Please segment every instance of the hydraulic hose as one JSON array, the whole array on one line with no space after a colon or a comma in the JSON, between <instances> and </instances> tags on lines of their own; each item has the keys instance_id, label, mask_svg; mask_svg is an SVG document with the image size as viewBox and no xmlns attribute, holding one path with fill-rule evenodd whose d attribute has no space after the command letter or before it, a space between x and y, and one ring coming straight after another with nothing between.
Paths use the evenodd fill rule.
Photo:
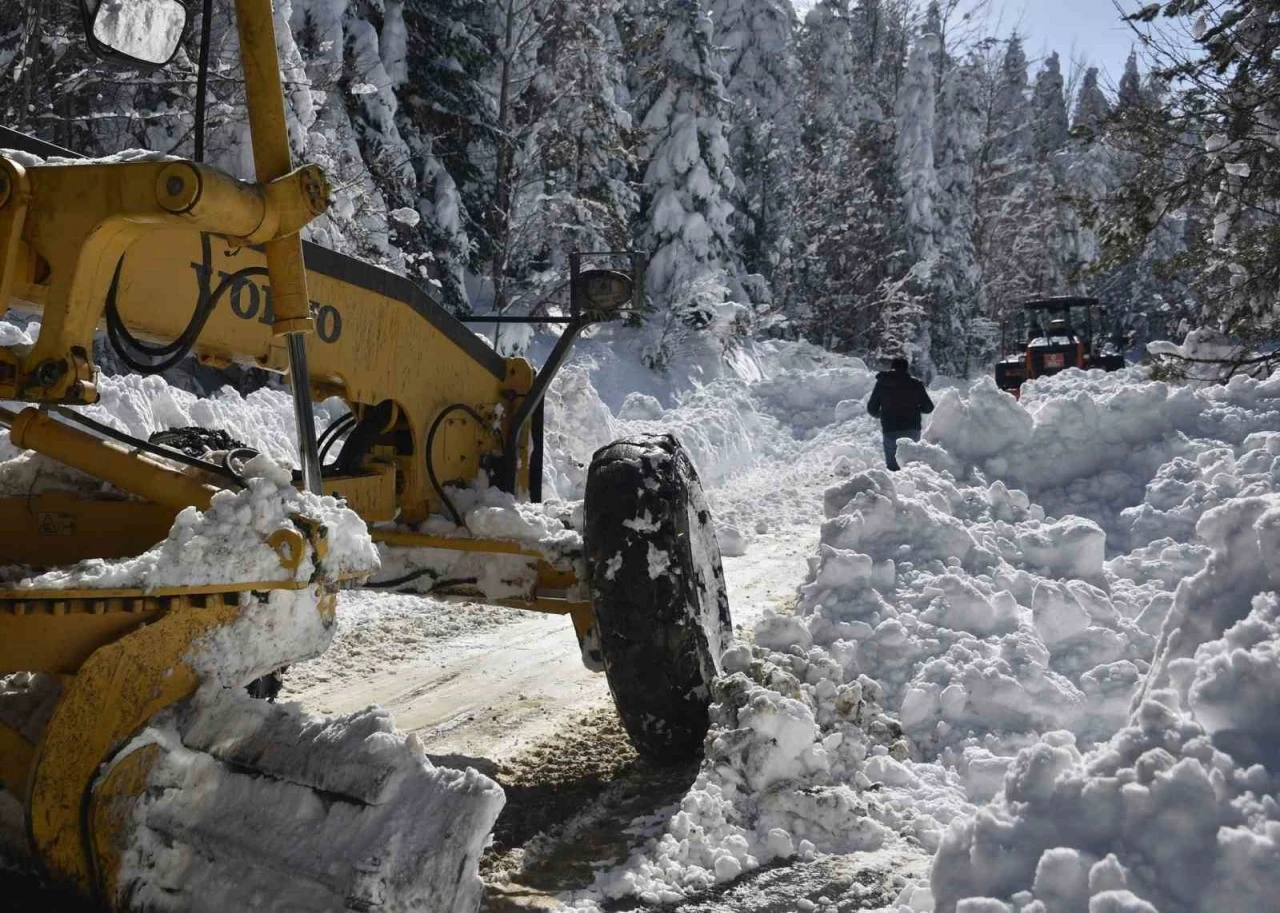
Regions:
<instances>
[{"instance_id":1,"label":"hydraulic hose","mask_svg":"<svg viewBox=\"0 0 1280 913\"><path fill-rule=\"evenodd\" d=\"M317 444L322 465L333 465L324 463L329 452L345 433L351 430L358 423L356 417L351 412L331 422L322 433Z\"/></svg>"},{"instance_id":2,"label":"hydraulic hose","mask_svg":"<svg viewBox=\"0 0 1280 913\"><path fill-rule=\"evenodd\" d=\"M198 303L187 326L178 337L168 343L150 344L134 337L125 326L118 309L118 288L124 260L123 256L118 263L107 293L105 312L108 339L113 349L129 368L143 374L154 374L163 372L174 366L190 353L222 296L234 285L251 276L266 276L268 271L261 267L247 267L225 276L204 301ZM208 235L202 235L202 250L206 277L212 273L212 259ZM149 363L134 356L130 349L148 358L162 358L160 362Z\"/></svg>"},{"instance_id":3,"label":"hydraulic hose","mask_svg":"<svg viewBox=\"0 0 1280 913\"><path fill-rule=\"evenodd\" d=\"M457 526L464 527L465 525L460 514L445 492L435 472L433 461L433 446L435 435L446 417L454 411L463 411L483 428L487 427L484 419L476 410L465 404L455 403L444 408L437 416L430 427L425 442L425 458L428 477L435 492ZM499 435L499 445L501 440Z\"/></svg>"},{"instance_id":4,"label":"hydraulic hose","mask_svg":"<svg viewBox=\"0 0 1280 913\"><path fill-rule=\"evenodd\" d=\"M202 470L223 478L243 488L245 484L241 476L229 467L193 457L176 449L154 444L115 429L67 407L52 405L49 410L74 423L82 425L103 437L109 438L128 447L134 448L169 460ZM247 448L239 448L231 453L240 453L248 451L257 456L258 451Z\"/></svg>"}]
</instances>

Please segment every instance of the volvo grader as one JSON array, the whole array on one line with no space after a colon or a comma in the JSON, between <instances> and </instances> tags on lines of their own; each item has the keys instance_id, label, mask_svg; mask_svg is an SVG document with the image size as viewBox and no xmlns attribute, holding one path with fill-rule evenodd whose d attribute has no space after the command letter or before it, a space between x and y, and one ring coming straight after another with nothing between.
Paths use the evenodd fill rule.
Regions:
<instances>
[{"instance_id":1,"label":"volvo grader","mask_svg":"<svg viewBox=\"0 0 1280 913\"><path fill-rule=\"evenodd\" d=\"M658 435L622 440L597 452L590 466L580 526L550 540L490 537L469 529L454 488L482 477L508 497L510 510L541 497L541 407L550 382L584 327L631 311L641 293L640 260L573 258L565 329L542 369L497 354L418 286L399 275L303 241L300 231L326 211L331 189L321 168L291 161L271 0L236 0L234 5L256 177L240 180L203 162L160 155L92 161L7 129L0 136L0 318L26 313L39 318L38 337L0 345L0 416L12 452L33 452L64 467L74 483L0 495L0 826L20 817L19 838L0 827L0 863L32 866L46 882L116 910L290 909L463 911L479 903L478 855L502 800L496 786L479 775L438 769L382 715L335 722L254 697L268 676L325 648L342 589L372 582L569 616L589 667L604 672L624 726L640 753L660 761L697 756L706 732L710 687L732 630L718 548L694 468L674 437ZM94 345L103 338L134 372L161 373L191 358L216 368L241 363L289 378L300 467L274 467L215 428L140 439L85 414L104 384ZM81 0L88 44L100 57L135 69L167 66L187 38L189 9L181 0ZM340 397L349 412L317 433L313 403ZM379 578L378 553L411 571ZM186 577L174 572L197 550L207 559ZM356 512L358 536L335 527Z\"/></svg>"}]
</instances>

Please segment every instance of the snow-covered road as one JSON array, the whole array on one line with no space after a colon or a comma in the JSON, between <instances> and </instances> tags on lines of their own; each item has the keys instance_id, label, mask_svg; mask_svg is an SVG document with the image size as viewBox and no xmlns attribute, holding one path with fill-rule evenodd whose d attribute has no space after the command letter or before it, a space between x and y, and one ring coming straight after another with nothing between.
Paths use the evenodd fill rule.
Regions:
<instances>
[{"instance_id":1,"label":"snow-covered road","mask_svg":"<svg viewBox=\"0 0 1280 913\"><path fill-rule=\"evenodd\" d=\"M583 667L570 621L564 617L448 602L412 595L353 590L344 592L339 599L339 632L325 655L290 670L283 699L294 700L319 713L347 713L375 703L392 711L401 730L417 733L430 754L501 762L569 725L592 710L611 705L605 679ZM757 537L746 554L723 559L735 625L748 635L767 609L789 613L817 541L813 527L790 527Z\"/></svg>"}]
</instances>

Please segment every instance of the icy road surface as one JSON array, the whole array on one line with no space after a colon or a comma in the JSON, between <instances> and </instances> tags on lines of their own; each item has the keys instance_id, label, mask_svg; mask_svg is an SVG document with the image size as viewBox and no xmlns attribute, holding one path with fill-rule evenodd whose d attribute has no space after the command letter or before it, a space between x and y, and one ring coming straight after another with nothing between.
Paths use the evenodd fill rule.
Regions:
<instances>
[{"instance_id":1,"label":"icy road surface","mask_svg":"<svg viewBox=\"0 0 1280 913\"><path fill-rule=\"evenodd\" d=\"M430 754L500 762L564 729L590 711L612 706L604 676L584 668L568 616L549 615L373 591L347 591L339 599L339 631L327 654L289 670L282 700L296 700L318 713L346 713L377 703L393 712L399 729L417 733ZM766 609L789 613L817 540L815 529L801 526L758 537L745 555L723 558L735 626L749 633Z\"/></svg>"}]
</instances>

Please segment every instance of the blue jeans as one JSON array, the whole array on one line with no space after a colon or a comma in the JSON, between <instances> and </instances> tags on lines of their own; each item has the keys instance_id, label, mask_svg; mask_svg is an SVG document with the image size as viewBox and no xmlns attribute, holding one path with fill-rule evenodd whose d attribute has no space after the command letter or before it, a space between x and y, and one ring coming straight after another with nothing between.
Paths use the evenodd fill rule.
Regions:
<instances>
[{"instance_id":1,"label":"blue jeans","mask_svg":"<svg viewBox=\"0 0 1280 913\"><path fill-rule=\"evenodd\" d=\"M896 459L897 443L899 439L905 438L918 442L921 437L921 429L912 429L883 433L883 443L887 468L891 471L898 471L900 467Z\"/></svg>"}]
</instances>

